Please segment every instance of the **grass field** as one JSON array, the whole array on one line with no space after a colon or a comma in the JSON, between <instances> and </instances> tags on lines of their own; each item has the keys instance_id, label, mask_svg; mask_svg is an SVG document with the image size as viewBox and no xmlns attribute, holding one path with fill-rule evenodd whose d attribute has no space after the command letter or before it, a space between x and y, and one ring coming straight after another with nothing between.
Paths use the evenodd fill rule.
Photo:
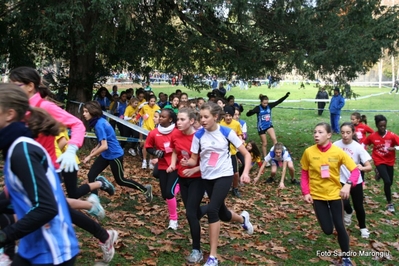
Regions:
<instances>
[{"instance_id":1,"label":"grass field","mask_svg":"<svg viewBox=\"0 0 399 266\"><path fill-rule=\"evenodd\" d=\"M311 206L303 202L299 186L290 185L284 190L277 190L277 184L267 184L263 182L268 176L269 168L257 185L249 184L241 187L242 198L238 199L229 195L226 201L227 206L238 212L246 209L250 214L256 232L251 236L246 235L238 224L222 223L219 251L219 259L223 265L329 265L338 263L338 258L335 254L339 249L336 235L327 236L322 233ZM152 183L154 190L154 199L152 203L146 203L143 195L129 189L117 187L115 195L110 197L104 193L100 194L103 205L107 212L107 218L100 223L106 228L113 228L119 231L120 237L114 259L109 265L185 265L185 257L191 250L188 224L185 219L183 203L179 199L179 229L175 231L167 230L168 221L167 206L161 198L157 181L150 172L140 168L141 164L138 158L125 155L125 175L143 183ZM236 87L226 95L234 94L237 99L257 100L260 93L267 94L271 100L276 100L289 91L291 94L288 101L273 109L273 121L278 140L284 143L293 155L297 179L300 171L299 161L304 149L313 144L312 131L317 122L325 121L329 122L329 114L327 110L321 117L317 116L316 105L313 101L307 101L302 99L314 99L317 89L311 85L299 91L299 85L283 84L279 88L269 89L265 86L251 88L247 91L241 91ZM383 184L375 182L372 174L368 174L365 195L366 224L371 233L370 239L362 239L359 234L356 217L348 228L353 259L354 265L396 265L399 260L398 217L385 211L385 198L383 192ZM350 114L355 110L359 110L368 117L368 124L375 129L373 116L382 113L387 117L389 130L399 133L398 109L399 95L385 94L357 100L347 101L340 122L349 121ZM77 228L82 250L76 265L93 265L94 261L101 259L101 252L96 239ZM157 94L161 91L169 94L178 88L188 92L190 97L206 96L206 92L198 93L180 87L160 86L154 85L153 90ZM357 87L353 91L362 96L366 96L390 91L388 87L384 89ZM207 232L207 221L204 217L201 221L202 229L202 248L207 259L209 252ZM249 127L249 140L261 141L256 132L256 122L255 117L248 118L243 115ZM396 178L392 187L394 203L398 201L398 183ZM80 175L85 181L90 165L81 165ZM244 113L259 102L246 102ZM111 174L108 169L104 174L112 180ZM395 173L397 177L398 169L396 164ZM340 137L334 134L334 141ZM81 157L87 152L82 150Z\"/></svg>"}]
</instances>

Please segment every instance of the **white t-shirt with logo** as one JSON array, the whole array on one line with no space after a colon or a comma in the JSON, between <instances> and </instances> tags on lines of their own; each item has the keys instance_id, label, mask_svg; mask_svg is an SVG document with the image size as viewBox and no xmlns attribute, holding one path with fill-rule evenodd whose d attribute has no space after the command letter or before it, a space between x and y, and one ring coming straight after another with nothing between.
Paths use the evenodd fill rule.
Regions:
<instances>
[{"instance_id":1,"label":"white t-shirt with logo","mask_svg":"<svg viewBox=\"0 0 399 266\"><path fill-rule=\"evenodd\" d=\"M368 152L364 149L362 145L355 141L353 141L349 144L344 144L342 140L337 141L333 144L341 148L353 159L356 164L364 163L368 161L371 161L372 159ZM343 165L341 165L340 172L340 182L342 183L346 183L350 176L351 175L349 170ZM360 174L357 184L361 184L363 181L362 177Z\"/></svg>"},{"instance_id":2,"label":"white t-shirt with logo","mask_svg":"<svg viewBox=\"0 0 399 266\"><path fill-rule=\"evenodd\" d=\"M229 128L225 127L223 130L229 131L227 138L221 131L219 124L217 129L213 131L208 131L204 129L198 130L195 134L192 141L191 152L200 156L200 170L202 179L211 180L226 176L231 176L234 174L232 164L229 148L229 141L237 148L242 145L242 142L235 132ZM198 138L199 134L202 137Z\"/></svg>"}]
</instances>

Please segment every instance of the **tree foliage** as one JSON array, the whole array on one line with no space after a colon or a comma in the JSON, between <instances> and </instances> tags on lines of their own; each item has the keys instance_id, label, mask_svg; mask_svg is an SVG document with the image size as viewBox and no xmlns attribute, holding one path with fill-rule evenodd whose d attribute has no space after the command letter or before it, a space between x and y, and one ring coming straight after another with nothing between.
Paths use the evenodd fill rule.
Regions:
<instances>
[{"instance_id":1,"label":"tree foliage","mask_svg":"<svg viewBox=\"0 0 399 266\"><path fill-rule=\"evenodd\" d=\"M258 0L249 1L237 0L189 0L64 0L10 1L0 0L0 58L9 58L9 68L22 65L38 66L58 60L69 68L69 99L85 101L91 98L93 82L113 69L129 69L147 75L153 69L174 73L183 73L189 85L194 87L199 74L212 73L227 76L234 72L245 78L269 74L277 75L295 70L312 79L316 73L320 76L334 76L339 79L352 79L368 70L382 55L384 49L395 53L399 31L398 8L381 6L381 0L276 0L272 1Z\"/></svg>"}]
</instances>

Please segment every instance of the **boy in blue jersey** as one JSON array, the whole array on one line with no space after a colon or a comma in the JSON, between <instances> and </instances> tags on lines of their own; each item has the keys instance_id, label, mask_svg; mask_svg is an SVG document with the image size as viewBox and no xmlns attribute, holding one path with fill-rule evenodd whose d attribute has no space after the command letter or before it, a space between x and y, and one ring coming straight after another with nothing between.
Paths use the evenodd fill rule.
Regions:
<instances>
[{"instance_id":1,"label":"boy in blue jersey","mask_svg":"<svg viewBox=\"0 0 399 266\"><path fill-rule=\"evenodd\" d=\"M283 102L290 94L290 92L287 92L286 95L275 102L269 104L269 98L265 95L260 94L259 97L261 103L253 109L247 112L246 116L251 116L255 114L257 115L257 125L258 133L261 138L262 142L262 152L265 157L267 153L267 141L266 134L267 132L272 140L274 146L277 142L276 135L273 127L272 120L271 112L272 108Z\"/></svg>"},{"instance_id":2,"label":"boy in blue jersey","mask_svg":"<svg viewBox=\"0 0 399 266\"><path fill-rule=\"evenodd\" d=\"M276 143L271 149L270 151L264 159L264 162L260 168L256 178L254 180L255 184L257 182L262 174L267 163L271 160L271 172L270 176L266 181L266 183L270 183L274 182L274 178L276 174L278 168L282 167L282 172L280 181L279 186L280 190L285 188L284 182L287 168L288 167L289 174L291 178L291 183L294 184L298 184L298 183L294 176L295 171L292 159L288 151L285 146L281 143Z\"/></svg>"}]
</instances>

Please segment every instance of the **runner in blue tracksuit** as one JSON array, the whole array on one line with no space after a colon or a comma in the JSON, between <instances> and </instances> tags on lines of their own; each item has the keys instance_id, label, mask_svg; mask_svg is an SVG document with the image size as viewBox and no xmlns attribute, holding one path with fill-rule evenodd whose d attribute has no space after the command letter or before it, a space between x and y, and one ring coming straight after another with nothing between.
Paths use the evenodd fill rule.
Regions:
<instances>
[{"instance_id":1,"label":"runner in blue tracksuit","mask_svg":"<svg viewBox=\"0 0 399 266\"><path fill-rule=\"evenodd\" d=\"M333 133L337 133L338 134L340 133L339 122L341 110L344 107L345 103L345 99L341 96L340 91L338 87L334 87L334 94L331 98L330 104L329 106L330 116L330 120Z\"/></svg>"},{"instance_id":2,"label":"runner in blue tracksuit","mask_svg":"<svg viewBox=\"0 0 399 266\"><path fill-rule=\"evenodd\" d=\"M272 139L273 145L277 143L275 132L273 127L271 113L271 109L284 101L290 94L288 91L285 96L274 102L269 103L269 98L265 95L260 94L259 98L261 102L259 106L257 106L253 109L247 112L246 116L251 116L257 113L257 124L258 134L260 135L262 142L262 150L264 157L267 155L267 143L266 132L269 134L271 139Z\"/></svg>"}]
</instances>

